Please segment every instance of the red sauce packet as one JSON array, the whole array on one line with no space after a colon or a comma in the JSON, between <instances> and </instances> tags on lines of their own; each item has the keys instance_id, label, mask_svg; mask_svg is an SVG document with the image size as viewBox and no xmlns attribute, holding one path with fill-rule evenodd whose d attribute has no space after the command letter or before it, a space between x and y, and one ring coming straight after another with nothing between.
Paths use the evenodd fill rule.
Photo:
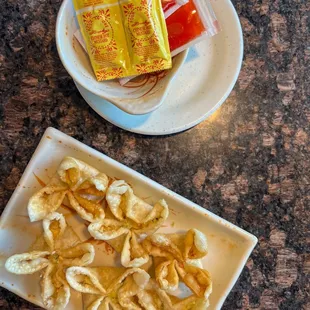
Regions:
<instances>
[{"instance_id":1,"label":"red sauce packet","mask_svg":"<svg viewBox=\"0 0 310 310\"><path fill-rule=\"evenodd\" d=\"M188 0L190 1L179 8L171 15L166 19L166 23L168 32L168 36L171 54L173 56L194 45L206 37L215 35L221 30L209 0Z\"/></svg>"}]
</instances>

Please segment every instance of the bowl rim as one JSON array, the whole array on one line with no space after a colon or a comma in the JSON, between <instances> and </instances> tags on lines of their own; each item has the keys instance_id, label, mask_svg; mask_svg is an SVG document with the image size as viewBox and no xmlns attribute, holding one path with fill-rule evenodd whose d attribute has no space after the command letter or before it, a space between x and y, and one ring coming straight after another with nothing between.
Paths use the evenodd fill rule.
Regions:
<instances>
[{"instance_id":1,"label":"bowl rim","mask_svg":"<svg viewBox=\"0 0 310 310\"><path fill-rule=\"evenodd\" d=\"M148 108L143 108L143 104L138 105L142 108L134 111L127 105L123 105L119 102L101 92L96 89L91 88L89 83L86 83L80 76L75 74L70 68L65 60L64 53L61 47L62 44L60 39L61 27L61 21L64 17L65 9L68 4L71 0L63 0L57 15L55 32L56 42L57 51L61 61L66 70L74 81L75 81L88 91L115 105L120 109L129 114L136 115L142 115L147 114L152 112L161 106L167 96L170 86L186 59L189 49L186 49L174 57L178 56L181 58L179 68L175 70L164 87L162 95L156 103Z\"/></svg>"}]
</instances>

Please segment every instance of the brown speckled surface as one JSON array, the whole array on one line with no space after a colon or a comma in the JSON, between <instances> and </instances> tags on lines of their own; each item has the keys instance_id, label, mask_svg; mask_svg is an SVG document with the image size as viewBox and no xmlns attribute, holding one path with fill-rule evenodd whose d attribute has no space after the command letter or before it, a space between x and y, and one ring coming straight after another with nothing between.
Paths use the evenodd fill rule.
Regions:
<instances>
[{"instance_id":1,"label":"brown speckled surface","mask_svg":"<svg viewBox=\"0 0 310 310\"><path fill-rule=\"evenodd\" d=\"M174 136L149 138L123 131L106 122L90 109L78 93L71 79L62 66L57 54L54 35L56 16L61 0L1 0L0 29L0 165L1 169L0 186L0 210L3 210L45 129L49 126L53 126L138 171L256 235L259 241L240 278L222 309L310 309L309 293L310 253L309 237L310 199L310 113L309 26L310 21L309 0L261 0L233 1L240 16L244 32L245 53L242 70L235 88L226 102L212 117L195 128ZM0 309L37 309L4 289L0 289Z\"/></svg>"}]
</instances>

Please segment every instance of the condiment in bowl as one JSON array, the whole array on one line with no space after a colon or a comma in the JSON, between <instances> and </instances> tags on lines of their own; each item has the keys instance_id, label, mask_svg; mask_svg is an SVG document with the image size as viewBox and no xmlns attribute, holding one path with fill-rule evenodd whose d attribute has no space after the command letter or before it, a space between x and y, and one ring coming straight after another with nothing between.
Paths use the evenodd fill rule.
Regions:
<instances>
[{"instance_id":1,"label":"condiment in bowl","mask_svg":"<svg viewBox=\"0 0 310 310\"><path fill-rule=\"evenodd\" d=\"M74 34L79 27L77 22L74 8L71 0L64 0L58 14L56 29L56 40L58 52L61 60L64 66L73 79L89 91L112 103L124 111L131 114L144 114L152 112L162 104L168 92L173 79L180 69L186 58L188 50L184 51L173 58L173 62L172 69L138 76L124 85L120 84L119 80L114 80L99 82L96 79L87 54L74 36Z\"/></svg>"}]
</instances>

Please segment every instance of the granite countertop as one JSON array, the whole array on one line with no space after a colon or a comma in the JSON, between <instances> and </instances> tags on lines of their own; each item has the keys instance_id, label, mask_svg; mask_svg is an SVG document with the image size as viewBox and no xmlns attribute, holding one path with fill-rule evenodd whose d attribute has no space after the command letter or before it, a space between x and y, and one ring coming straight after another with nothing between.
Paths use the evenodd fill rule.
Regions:
<instances>
[{"instance_id":1,"label":"granite countertop","mask_svg":"<svg viewBox=\"0 0 310 310\"><path fill-rule=\"evenodd\" d=\"M49 126L53 126L149 177L257 236L260 241L247 263L240 278L226 301L222 309L310 309L309 293L310 253L309 239L310 197L310 88L309 61L310 57L309 40L309 1L286 0L233 0L243 26L245 51L242 69L236 86L223 106L210 118L196 127L183 133L165 137L146 137L130 133L115 127L98 116L80 96L74 84L60 62L56 49L54 33L57 12L61 4L60 0L9 0L1 2L0 27L0 92L1 96L0 125L0 163L1 168L0 189L0 211L1 213L15 188L45 129ZM0 309L33 309L37 308L4 289L0 289Z\"/></svg>"}]
</instances>

